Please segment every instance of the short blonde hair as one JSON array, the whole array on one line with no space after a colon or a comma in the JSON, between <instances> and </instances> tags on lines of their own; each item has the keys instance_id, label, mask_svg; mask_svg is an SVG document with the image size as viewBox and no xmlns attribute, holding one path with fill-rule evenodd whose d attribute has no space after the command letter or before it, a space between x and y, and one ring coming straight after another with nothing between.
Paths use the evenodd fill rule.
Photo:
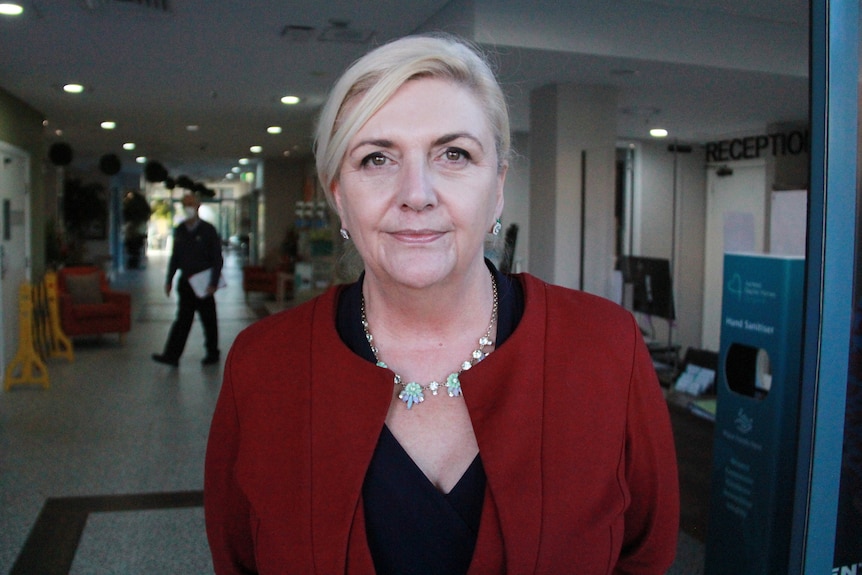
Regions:
<instances>
[{"instance_id":1,"label":"short blonde hair","mask_svg":"<svg viewBox=\"0 0 862 575\"><path fill-rule=\"evenodd\" d=\"M452 36L435 35L404 37L372 50L349 67L335 84L322 110L316 130L315 151L318 178L328 201L332 204L331 184L340 177L340 168L350 140L375 113L388 101L403 84L412 79L423 77L448 79L471 90L483 106L493 132L500 169L508 162L510 151L510 133L508 111L504 95L489 64L477 49Z\"/></svg>"}]
</instances>

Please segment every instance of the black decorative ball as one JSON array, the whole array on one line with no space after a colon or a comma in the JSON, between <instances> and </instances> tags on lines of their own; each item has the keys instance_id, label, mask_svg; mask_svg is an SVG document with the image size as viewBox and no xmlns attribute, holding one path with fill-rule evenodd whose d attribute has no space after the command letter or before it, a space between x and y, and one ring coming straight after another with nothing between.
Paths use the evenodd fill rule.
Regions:
<instances>
[{"instance_id":1,"label":"black decorative ball","mask_svg":"<svg viewBox=\"0 0 862 575\"><path fill-rule=\"evenodd\" d=\"M105 174L111 176L120 172L121 168L121 162L118 156L114 154L105 154L100 158L99 165L100 171Z\"/></svg>"},{"instance_id":2,"label":"black decorative ball","mask_svg":"<svg viewBox=\"0 0 862 575\"><path fill-rule=\"evenodd\" d=\"M160 163L156 161L150 161L145 165L144 172L146 180L152 183L163 182L168 177L168 173L165 167Z\"/></svg>"},{"instance_id":3,"label":"black decorative ball","mask_svg":"<svg viewBox=\"0 0 862 575\"><path fill-rule=\"evenodd\" d=\"M180 175L176 180L176 185L183 189L192 190L195 184L189 177L185 175Z\"/></svg>"},{"instance_id":4,"label":"black decorative ball","mask_svg":"<svg viewBox=\"0 0 862 575\"><path fill-rule=\"evenodd\" d=\"M73 158L73 152L71 146L64 142L59 142L52 144L49 150L49 158L52 163L57 166L65 166L71 163Z\"/></svg>"}]
</instances>

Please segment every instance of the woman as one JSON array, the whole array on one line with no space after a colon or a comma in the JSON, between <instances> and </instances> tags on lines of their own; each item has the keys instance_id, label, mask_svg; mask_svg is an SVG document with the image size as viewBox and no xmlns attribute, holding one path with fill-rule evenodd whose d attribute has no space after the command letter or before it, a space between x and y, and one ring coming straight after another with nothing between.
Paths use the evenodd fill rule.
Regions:
<instances>
[{"instance_id":1,"label":"woman","mask_svg":"<svg viewBox=\"0 0 862 575\"><path fill-rule=\"evenodd\" d=\"M546 284L528 275L504 276L482 257L487 233L499 234L509 145L508 120L504 97L489 67L471 48L449 37L410 37L379 47L354 64L336 84L319 120L316 153L319 179L340 218L343 236L354 244L366 270L356 283L332 289L309 303L257 322L237 338L225 367L224 382L212 425L206 464L205 498L208 536L217 573L637 573L664 573L674 557L678 522L677 474L668 416L649 356L632 316L603 299Z\"/></svg>"}]
</instances>

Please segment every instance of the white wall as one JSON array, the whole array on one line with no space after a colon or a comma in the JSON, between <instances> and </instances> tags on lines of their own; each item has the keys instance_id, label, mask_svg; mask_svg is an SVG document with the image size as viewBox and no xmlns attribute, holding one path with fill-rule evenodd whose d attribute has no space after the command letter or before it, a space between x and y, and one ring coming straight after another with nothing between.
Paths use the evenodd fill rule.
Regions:
<instances>
[{"instance_id":1,"label":"white wall","mask_svg":"<svg viewBox=\"0 0 862 575\"><path fill-rule=\"evenodd\" d=\"M608 297L612 296L611 279L613 270L616 106L616 89L604 86L549 85L531 92L530 179L530 271L548 282Z\"/></svg>"},{"instance_id":2,"label":"white wall","mask_svg":"<svg viewBox=\"0 0 862 575\"><path fill-rule=\"evenodd\" d=\"M260 263L276 265L282 243L286 236L287 231L294 221L295 203L303 198L303 188L308 167L304 162L284 160L268 160L264 163L262 189L263 214L261 251L258 255Z\"/></svg>"},{"instance_id":3,"label":"white wall","mask_svg":"<svg viewBox=\"0 0 862 575\"><path fill-rule=\"evenodd\" d=\"M513 152L506 180L504 193L505 203L502 219L504 230L512 223L516 223L519 227L514 258L514 271L529 271L530 212L530 175L529 136L524 133L513 134L512 141Z\"/></svg>"},{"instance_id":4,"label":"white wall","mask_svg":"<svg viewBox=\"0 0 862 575\"><path fill-rule=\"evenodd\" d=\"M704 232L706 185L703 150L695 146L690 153L674 153L668 150L667 141L655 141L635 144L634 188L633 199L634 203L632 248L632 255L637 255L670 259L672 266L675 304L677 319L673 326L673 342L679 344L683 352L688 347L701 347L701 332L703 297L703 259L705 240ZM663 320L653 320L656 340L667 341L669 324Z\"/></svg>"}]
</instances>

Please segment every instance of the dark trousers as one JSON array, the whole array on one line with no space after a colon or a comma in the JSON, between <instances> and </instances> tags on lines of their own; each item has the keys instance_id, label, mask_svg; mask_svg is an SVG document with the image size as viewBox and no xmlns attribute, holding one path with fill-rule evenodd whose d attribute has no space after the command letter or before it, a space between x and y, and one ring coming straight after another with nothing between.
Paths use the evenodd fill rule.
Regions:
<instances>
[{"instance_id":1,"label":"dark trousers","mask_svg":"<svg viewBox=\"0 0 862 575\"><path fill-rule=\"evenodd\" d=\"M219 356L217 315L215 300L213 296L198 298L189 284L184 278L180 278L177 290L179 298L179 304L176 318L172 325L163 355L172 360L178 360L184 351L185 345L194 320L195 312L199 314L205 337L205 347L207 356Z\"/></svg>"}]
</instances>

